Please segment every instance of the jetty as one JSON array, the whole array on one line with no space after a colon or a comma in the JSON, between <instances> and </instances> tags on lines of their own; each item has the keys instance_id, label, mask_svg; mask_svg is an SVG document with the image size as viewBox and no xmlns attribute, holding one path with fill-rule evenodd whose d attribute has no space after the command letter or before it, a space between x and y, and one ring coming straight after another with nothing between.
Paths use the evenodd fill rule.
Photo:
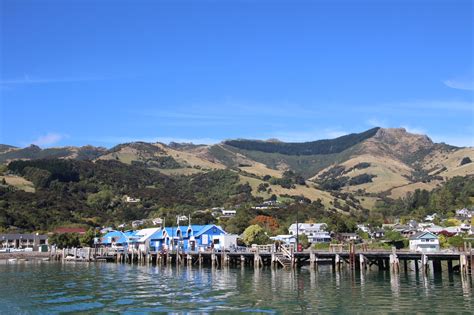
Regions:
<instances>
[{"instance_id":1,"label":"jetty","mask_svg":"<svg viewBox=\"0 0 474 315\"><path fill-rule=\"evenodd\" d=\"M357 250L352 243L349 249L344 249L340 246L333 246L328 250L315 250L311 249L297 252L292 247L282 246L277 249L271 245L263 245L249 248L243 247L234 250L210 251L162 251L158 252L148 251L143 251L133 248L121 250L108 247L92 248L51 249L50 260L94 262L98 261L119 263L165 265L193 265L219 267L229 266L234 267L244 266L259 268L265 266L288 268L296 268L307 266L317 269L321 265L330 265L334 271L339 271L343 268L349 268L355 270L360 270L376 268L397 273L403 270L407 273L409 266L417 272L427 273L431 268L434 273L442 272L443 264L450 273L455 272L469 274L474 278L474 252L470 244L466 244L464 248L456 251L418 252L406 250L369 250L365 248Z\"/></svg>"}]
</instances>

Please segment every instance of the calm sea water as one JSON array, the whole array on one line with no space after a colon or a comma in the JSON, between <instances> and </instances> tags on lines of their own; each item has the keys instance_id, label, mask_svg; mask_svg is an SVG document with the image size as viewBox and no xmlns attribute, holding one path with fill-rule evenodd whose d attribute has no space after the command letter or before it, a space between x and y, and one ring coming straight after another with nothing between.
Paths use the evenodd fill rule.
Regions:
<instances>
[{"instance_id":1,"label":"calm sea water","mask_svg":"<svg viewBox=\"0 0 474 315\"><path fill-rule=\"evenodd\" d=\"M193 267L177 267L134 266L110 263L60 263L44 262L4 263L0 264L0 314L11 314L104 313L167 313L172 312L221 313L238 312L283 314L296 313L450 313L474 313L474 299L471 280L462 278L458 275L416 275L413 271L395 276L388 272L368 271L364 273L345 271L333 274L329 268L322 267L317 271L304 268L296 271L269 268L260 270L235 268L217 269Z\"/></svg>"}]
</instances>

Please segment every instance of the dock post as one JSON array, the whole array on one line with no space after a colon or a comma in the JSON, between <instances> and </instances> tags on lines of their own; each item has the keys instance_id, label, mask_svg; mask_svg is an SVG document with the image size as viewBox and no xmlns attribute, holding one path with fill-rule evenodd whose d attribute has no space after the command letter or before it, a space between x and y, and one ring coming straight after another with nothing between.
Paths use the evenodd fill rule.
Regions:
<instances>
[{"instance_id":1,"label":"dock post","mask_svg":"<svg viewBox=\"0 0 474 315\"><path fill-rule=\"evenodd\" d=\"M383 271L385 269L384 264L384 259L382 258L378 258L377 260L377 264L379 268L379 271Z\"/></svg>"},{"instance_id":2,"label":"dock post","mask_svg":"<svg viewBox=\"0 0 474 315\"><path fill-rule=\"evenodd\" d=\"M395 273L399 273L399 261L398 257L396 253L396 248L394 247L392 247L392 253L390 256L390 262L391 270Z\"/></svg>"},{"instance_id":3,"label":"dock post","mask_svg":"<svg viewBox=\"0 0 474 315\"><path fill-rule=\"evenodd\" d=\"M336 270L339 271L340 271L341 267L342 260L340 256L338 255L340 254L336 254L335 257L335 262Z\"/></svg>"},{"instance_id":4,"label":"dock post","mask_svg":"<svg viewBox=\"0 0 474 315\"><path fill-rule=\"evenodd\" d=\"M407 259L405 259L403 260L404 266L404 272L407 273L408 271L408 264Z\"/></svg>"},{"instance_id":5,"label":"dock post","mask_svg":"<svg viewBox=\"0 0 474 315\"><path fill-rule=\"evenodd\" d=\"M442 267L441 260L437 259L433 259L433 272L437 273L441 273L442 271Z\"/></svg>"},{"instance_id":6,"label":"dock post","mask_svg":"<svg viewBox=\"0 0 474 315\"><path fill-rule=\"evenodd\" d=\"M260 258L258 247L257 250L254 254L254 267L256 268L260 268L262 262L261 261L261 256Z\"/></svg>"},{"instance_id":7,"label":"dock post","mask_svg":"<svg viewBox=\"0 0 474 315\"><path fill-rule=\"evenodd\" d=\"M448 269L448 273L451 273L449 274L453 273L453 263L451 259L450 258L447 262Z\"/></svg>"},{"instance_id":8,"label":"dock post","mask_svg":"<svg viewBox=\"0 0 474 315\"><path fill-rule=\"evenodd\" d=\"M367 264L365 256L363 254L359 254L359 258L360 270L362 271L366 269Z\"/></svg>"},{"instance_id":9,"label":"dock post","mask_svg":"<svg viewBox=\"0 0 474 315\"><path fill-rule=\"evenodd\" d=\"M460 273L465 274L467 273L467 256L464 254L460 254L460 259L459 257L460 265Z\"/></svg>"},{"instance_id":10,"label":"dock post","mask_svg":"<svg viewBox=\"0 0 474 315\"><path fill-rule=\"evenodd\" d=\"M212 250L211 259L211 264L213 268L217 263L216 256L213 249Z\"/></svg>"},{"instance_id":11,"label":"dock post","mask_svg":"<svg viewBox=\"0 0 474 315\"><path fill-rule=\"evenodd\" d=\"M310 248L310 266L312 270L314 268L315 260L315 256L312 248Z\"/></svg>"},{"instance_id":12,"label":"dock post","mask_svg":"<svg viewBox=\"0 0 474 315\"><path fill-rule=\"evenodd\" d=\"M418 260L416 259L414 260L415 268L415 272L418 273L419 273L419 267Z\"/></svg>"},{"instance_id":13,"label":"dock post","mask_svg":"<svg viewBox=\"0 0 474 315\"><path fill-rule=\"evenodd\" d=\"M428 257L424 254L422 254L422 265L423 271L426 275L428 272L429 267L428 262L429 264Z\"/></svg>"}]
</instances>

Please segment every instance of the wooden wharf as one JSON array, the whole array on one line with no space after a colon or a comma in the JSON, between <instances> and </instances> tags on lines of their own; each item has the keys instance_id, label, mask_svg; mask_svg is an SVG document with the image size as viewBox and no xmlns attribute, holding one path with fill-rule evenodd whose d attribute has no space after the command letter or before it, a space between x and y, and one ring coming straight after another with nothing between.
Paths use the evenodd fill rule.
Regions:
<instances>
[{"instance_id":1,"label":"wooden wharf","mask_svg":"<svg viewBox=\"0 0 474 315\"><path fill-rule=\"evenodd\" d=\"M334 271L339 271L343 268L347 268L361 270L375 268L382 270L389 270L397 274L402 269L406 272L414 266L414 271L427 273L431 268L434 273L442 272L443 262L450 273L457 272L474 277L474 253L471 246L466 246L461 250L448 252L444 251L434 252L415 252L404 250L370 250L364 249L358 252L353 245L347 250L342 250L342 247L337 250L308 250L301 252L294 252L291 248L280 247L279 252L272 246L258 246L254 248L247 248L237 251L202 251L190 252L175 251L165 252L141 251L137 249L128 249L126 252L111 248L78 248L58 250L53 249L50 254L50 260L76 261L91 262L97 261L136 264L177 265L193 265L218 267L229 266L234 267L245 266L258 268L265 266L288 268L298 268L304 266L316 268L320 265L331 265Z\"/></svg>"}]
</instances>

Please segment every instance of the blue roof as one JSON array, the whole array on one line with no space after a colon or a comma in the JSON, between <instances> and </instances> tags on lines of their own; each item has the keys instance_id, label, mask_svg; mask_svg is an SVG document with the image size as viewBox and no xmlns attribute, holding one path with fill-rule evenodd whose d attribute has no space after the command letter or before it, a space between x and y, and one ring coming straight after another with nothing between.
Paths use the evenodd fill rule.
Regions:
<instances>
[{"instance_id":1,"label":"blue roof","mask_svg":"<svg viewBox=\"0 0 474 315\"><path fill-rule=\"evenodd\" d=\"M178 237L178 231L180 231L182 238L188 238L192 236L198 237L203 234L207 231L214 227L218 228L220 230L224 233L226 232L219 226L213 225L192 225L188 226L166 227L165 228L155 233L151 236L151 239L162 239L166 237Z\"/></svg>"},{"instance_id":2,"label":"blue roof","mask_svg":"<svg viewBox=\"0 0 474 315\"><path fill-rule=\"evenodd\" d=\"M101 238L101 243L104 244L111 244L113 239L116 243L123 244L129 242L129 243L134 241L134 237L133 237L136 233L136 231L127 231L123 232L119 231L111 231L107 233Z\"/></svg>"}]
</instances>

